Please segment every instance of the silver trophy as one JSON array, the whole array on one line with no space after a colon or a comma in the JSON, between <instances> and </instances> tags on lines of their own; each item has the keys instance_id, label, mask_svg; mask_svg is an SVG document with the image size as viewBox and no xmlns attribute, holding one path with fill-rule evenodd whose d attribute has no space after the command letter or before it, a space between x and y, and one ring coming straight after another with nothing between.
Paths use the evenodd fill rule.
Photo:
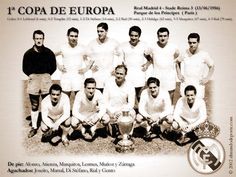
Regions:
<instances>
[{"instance_id":1,"label":"silver trophy","mask_svg":"<svg viewBox=\"0 0 236 177\"><path fill-rule=\"evenodd\" d=\"M122 139L118 142L116 149L119 152L132 152L134 149L133 145L134 143L129 138L131 131L132 131L134 122L132 117L130 116L129 115L129 111L123 111L122 114L122 116L120 116L117 122Z\"/></svg>"}]
</instances>

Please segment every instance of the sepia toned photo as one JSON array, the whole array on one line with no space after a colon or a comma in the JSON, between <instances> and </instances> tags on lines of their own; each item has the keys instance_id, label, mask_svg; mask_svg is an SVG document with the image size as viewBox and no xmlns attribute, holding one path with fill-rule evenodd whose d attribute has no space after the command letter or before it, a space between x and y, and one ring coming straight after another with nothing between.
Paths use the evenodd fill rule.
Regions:
<instances>
[{"instance_id":1,"label":"sepia toned photo","mask_svg":"<svg viewBox=\"0 0 236 177\"><path fill-rule=\"evenodd\" d=\"M235 75L234 46L228 42L233 40L235 27L233 1L225 2L218 0L213 2L203 1L188 3L183 1L179 4L169 1L158 2L152 1L113 2L101 1L77 1L71 0L65 3L54 0L49 2L10 2L5 1L1 8L1 42L2 98L2 135L3 149L1 153L1 176L78 176L128 176L132 174L136 176L174 176L201 176L205 174L212 176L234 176L235 107L233 91L235 87L233 79Z\"/></svg>"}]
</instances>

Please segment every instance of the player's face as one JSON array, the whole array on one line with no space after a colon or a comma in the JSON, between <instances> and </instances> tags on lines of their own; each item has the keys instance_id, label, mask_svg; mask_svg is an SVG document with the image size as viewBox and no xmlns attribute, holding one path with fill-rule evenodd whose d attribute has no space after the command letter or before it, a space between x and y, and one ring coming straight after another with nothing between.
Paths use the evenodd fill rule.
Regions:
<instances>
[{"instance_id":1,"label":"player's face","mask_svg":"<svg viewBox=\"0 0 236 177\"><path fill-rule=\"evenodd\" d=\"M73 47L77 45L78 39L78 33L72 31L72 32L69 33L68 38L69 45Z\"/></svg>"},{"instance_id":2,"label":"player's face","mask_svg":"<svg viewBox=\"0 0 236 177\"><path fill-rule=\"evenodd\" d=\"M150 83L148 87L149 90L151 95L154 97L158 97L157 96L159 92L159 87L155 84L157 83Z\"/></svg>"},{"instance_id":3,"label":"player's face","mask_svg":"<svg viewBox=\"0 0 236 177\"><path fill-rule=\"evenodd\" d=\"M130 44L134 46L136 46L139 41L140 36L139 36L138 32L132 31L131 30L130 37Z\"/></svg>"},{"instance_id":4,"label":"player's face","mask_svg":"<svg viewBox=\"0 0 236 177\"><path fill-rule=\"evenodd\" d=\"M194 53L198 48L199 42L197 42L197 38L189 38L188 42L189 46L189 49L191 53Z\"/></svg>"},{"instance_id":5,"label":"player's face","mask_svg":"<svg viewBox=\"0 0 236 177\"><path fill-rule=\"evenodd\" d=\"M121 85L125 80L125 75L126 77L125 70L124 68L119 68L115 70L116 83L119 85Z\"/></svg>"},{"instance_id":6,"label":"player's face","mask_svg":"<svg viewBox=\"0 0 236 177\"><path fill-rule=\"evenodd\" d=\"M169 37L168 32L159 32L158 35L158 40L161 45L166 45L168 41Z\"/></svg>"},{"instance_id":7,"label":"player's face","mask_svg":"<svg viewBox=\"0 0 236 177\"><path fill-rule=\"evenodd\" d=\"M87 98L92 98L94 95L96 87L96 84L94 83L88 83L85 88L85 93Z\"/></svg>"},{"instance_id":8,"label":"player's face","mask_svg":"<svg viewBox=\"0 0 236 177\"><path fill-rule=\"evenodd\" d=\"M52 104L53 103L58 103L61 97L61 91L59 90L52 90L51 94L50 95Z\"/></svg>"},{"instance_id":9,"label":"player's face","mask_svg":"<svg viewBox=\"0 0 236 177\"><path fill-rule=\"evenodd\" d=\"M106 39L107 35L107 31L101 27L98 27L97 30L97 32L99 40L101 40L101 41Z\"/></svg>"},{"instance_id":10,"label":"player's face","mask_svg":"<svg viewBox=\"0 0 236 177\"><path fill-rule=\"evenodd\" d=\"M37 48L38 47L42 47L43 45L44 40L44 36L41 34L35 34L34 37L34 42Z\"/></svg>"},{"instance_id":11,"label":"player's face","mask_svg":"<svg viewBox=\"0 0 236 177\"><path fill-rule=\"evenodd\" d=\"M187 103L189 104L193 104L195 100L196 96L193 90L188 91L186 93Z\"/></svg>"}]
</instances>

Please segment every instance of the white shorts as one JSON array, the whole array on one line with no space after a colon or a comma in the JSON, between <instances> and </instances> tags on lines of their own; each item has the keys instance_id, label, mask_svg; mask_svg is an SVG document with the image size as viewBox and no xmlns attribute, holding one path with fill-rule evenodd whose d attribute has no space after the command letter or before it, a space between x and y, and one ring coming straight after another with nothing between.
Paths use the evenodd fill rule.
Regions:
<instances>
[{"instance_id":1,"label":"white shorts","mask_svg":"<svg viewBox=\"0 0 236 177\"><path fill-rule=\"evenodd\" d=\"M104 85L109 78L113 76L111 76L111 71L105 70L100 70L98 71L93 73L92 76L96 81L96 87L99 88L104 88Z\"/></svg>"},{"instance_id":2,"label":"white shorts","mask_svg":"<svg viewBox=\"0 0 236 177\"><path fill-rule=\"evenodd\" d=\"M79 74L71 74L66 73L62 74L60 83L63 91L69 92L70 91L77 91L81 90L81 89L83 85L84 80L84 76Z\"/></svg>"},{"instance_id":3,"label":"white shorts","mask_svg":"<svg viewBox=\"0 0 236 177\"><path fill-rule=\"evenodd\" d=\"M159 79L160 83L160 87L165 90L170 91L175 90L176 88L176 77L175 70L163 70L163 71L161 70L153 69L152 77L155 77Z\"/></svg>"},{"instance_id":4,"label":"white shorts","mask_svg":"<svg viewBox=\"0 0 236 177\"><path fill-rule=\"evenodd\" d=\"M144 79L146 79L145 76L145 72L140 69L140 70L130 67L132 68L128 68L128 72L126 77L127 81L131 82L134 87L144 87L145 85L146 80Z\"/></svg>"}]
</instances>

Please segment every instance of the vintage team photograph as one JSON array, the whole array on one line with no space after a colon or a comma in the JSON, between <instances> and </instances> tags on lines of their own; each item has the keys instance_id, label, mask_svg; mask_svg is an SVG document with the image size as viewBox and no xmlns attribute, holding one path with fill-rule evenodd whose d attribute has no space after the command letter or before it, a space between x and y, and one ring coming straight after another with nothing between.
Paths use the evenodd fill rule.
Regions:
<instances>
[{"instance_id":1,"label":"vintage team photograph","mask_svg":"<svg viewBox=\"0 0 236 177\"><path fill-rule=\"evenodd\" d=\"M0 176L6 177L14 175L37 176L98 176L132 176L141 177L146 176L201 176L207 174L214 177L233 176L235 161L235 107L234 80L236 76L235 67L235 46L233 42L235 27L235 12L232 0L226 2L222 0L210 1L181 1L177 3L170 1L108 1L104 0L94 1L73 1L61 2L57 0L47 1L3 1L0 12L1 28L1 92L2 117L1 138L2 146L0 166Z\"/></svg>"},{"instance_id":2,"label":"vintage team photograph","mask_svg":"<svg viewBox=\"0 0 236 177\"><path fill-rule=\"evenodd\" d=\"M195 141L198 137L195 132L199 125L211 117L211 94L213 85L211 79L214 72L214 61L206 51L200 48L200 34L192 32L183 40L188 44L188 48L182 53L175 43L169 42L170 32L167 27L160 27L156 32L152 45L141 39L142 30L138 25L130 26L126 35L127 41L120 42L116 39L109 37L109 23L100 21L94 29L97 33L97 37L84 46L79 40L80 29L71 26L66 32L67 42L59 46L57 50L53 51L43 44L47 35L41 30L32 31L32 47L24 53L22 63L22 70L29 80L24 82L24 103L25 115L24 126L26 127L24 148L35 153L55 153L60 152L62 148L72 153L103 153L132 152L139 154L168 153L172 152L185 153L191 143ZM57 69L61 72L59 80L54 80L50 77Z\"/></svg>"}]
</instances>

